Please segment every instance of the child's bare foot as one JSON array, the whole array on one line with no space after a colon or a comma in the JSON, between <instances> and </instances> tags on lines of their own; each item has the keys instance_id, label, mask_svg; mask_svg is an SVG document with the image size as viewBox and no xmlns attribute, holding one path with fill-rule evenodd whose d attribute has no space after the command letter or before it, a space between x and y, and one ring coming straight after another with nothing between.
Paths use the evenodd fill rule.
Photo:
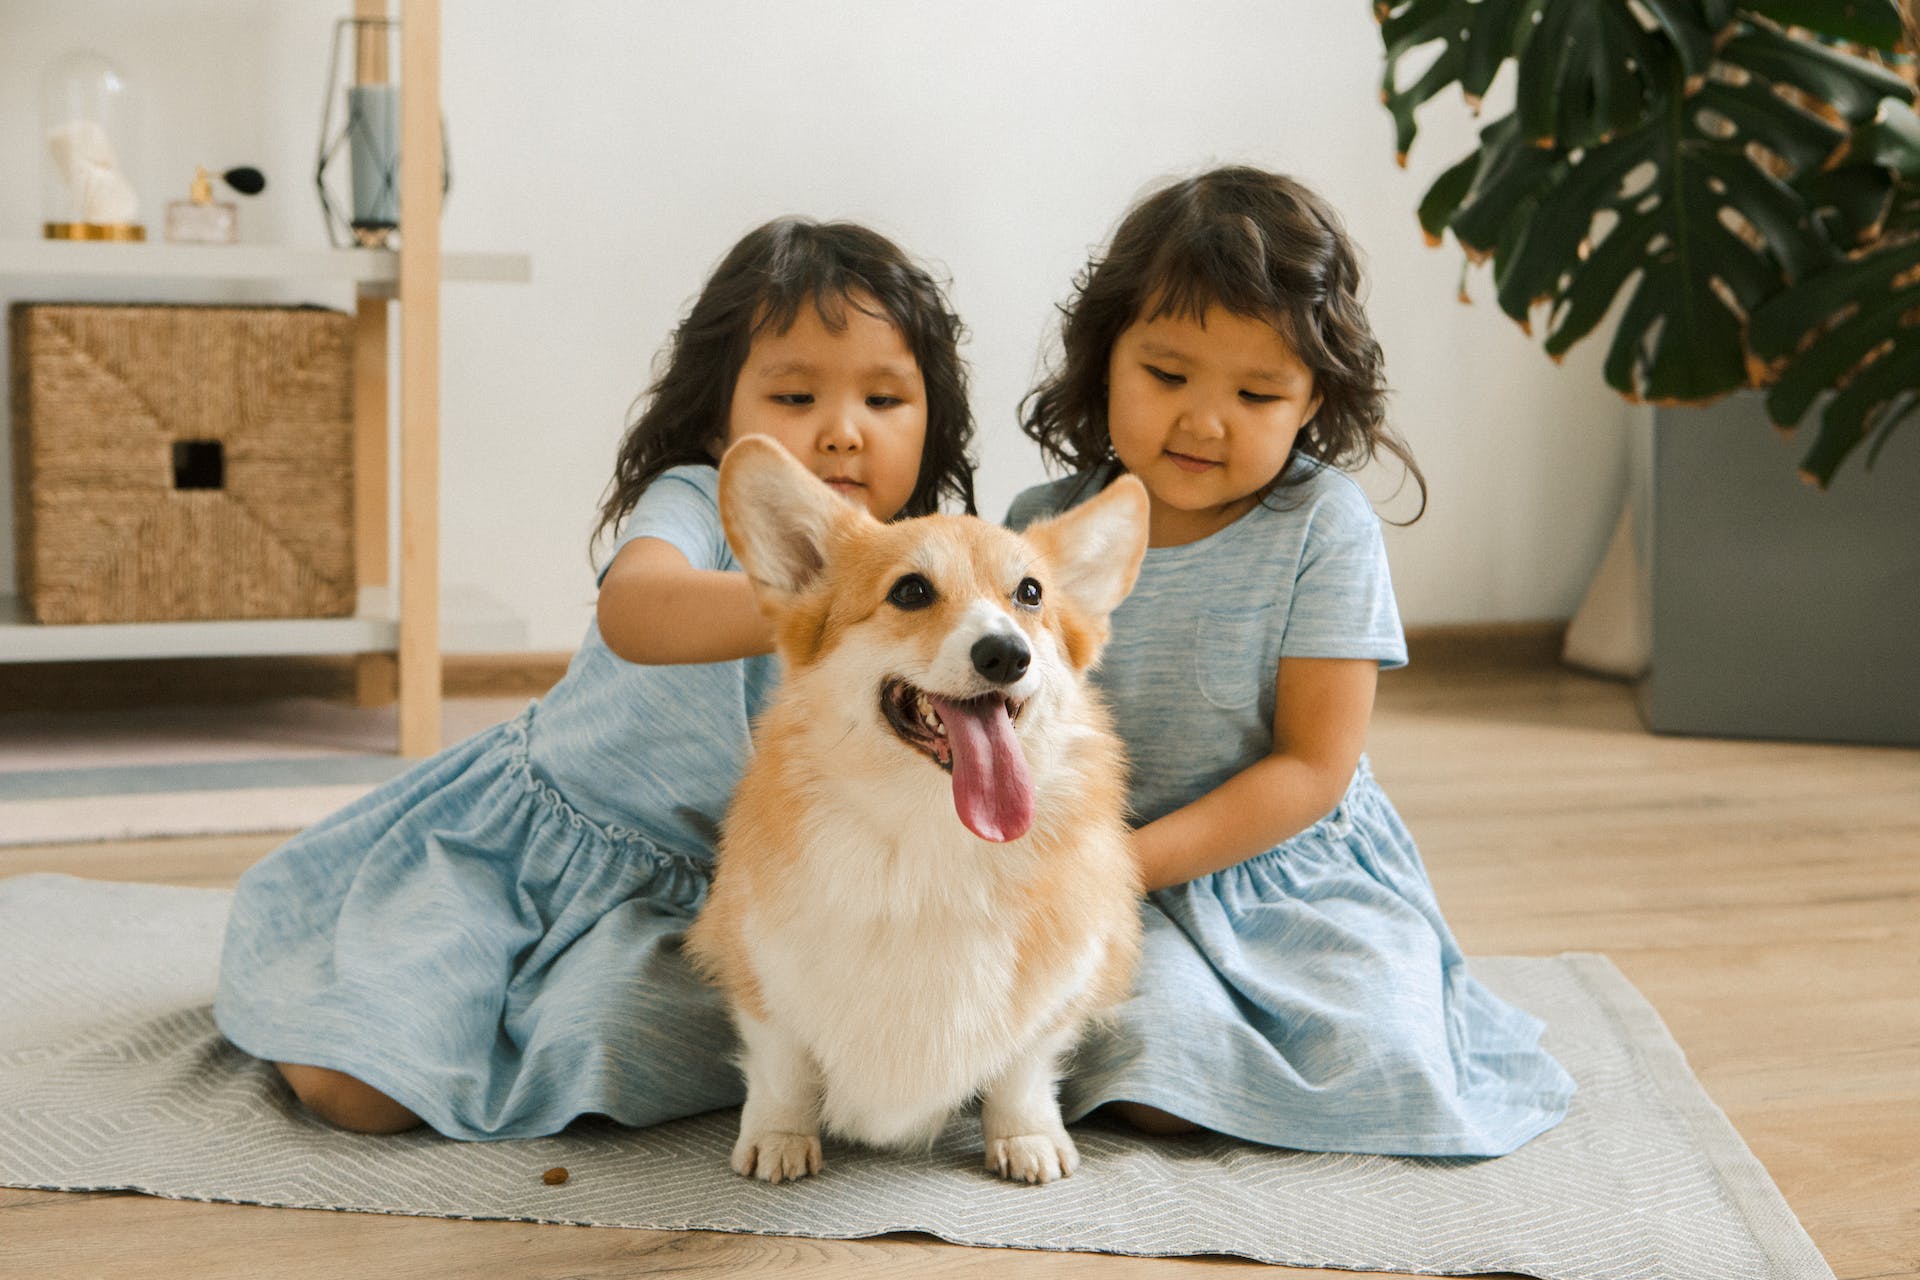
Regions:
<instances>
[{"instance_id":1,"label":"child's bare foot","mask_svg":"<svg viewBox=\"0 0 1920 1280\"><path fill-rule=\"evenodd\" d=\"M1109 1104L1108 1108L1131 1126L1143 1132L1157 1136L1168 1136L1199 1131L1199 1126L1189 1121L1156 1108L1133 1102L1116 1102Z\"/></svg>"},{"instance_id":2,"label":"child's bare foot","mask_svg":"<svg viewBox=\"0 0 1920 1280\"><path fill-rule=\"evenodd\" d=\"M303 1064L275 1063L277 1068L303 1104L321 1118L341 1128L368 1134L393 1134L416 1127L422 1122L415 1113L355 1077L334 1070Z\"/></svg>"}]
</instances>

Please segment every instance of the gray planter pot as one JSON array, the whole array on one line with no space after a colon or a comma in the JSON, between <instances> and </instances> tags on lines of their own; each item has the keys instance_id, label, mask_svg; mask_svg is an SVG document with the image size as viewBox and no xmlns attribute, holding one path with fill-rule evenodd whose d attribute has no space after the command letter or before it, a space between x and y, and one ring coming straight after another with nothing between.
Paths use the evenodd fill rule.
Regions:
<instances>
[{"instance_id":1,"label":"gray planter pot","mask_svg":"<svg viewBox=\"0 0 1920 1280\"><path fill-rule=\"evenodd\" d=\"M1870 472L1855 455L1824 494L1799 480L1792 465L1806 446L1800 437L1785 445L1769 423L1758 393L1743 393L1708 406L1663 406L1654 411L1645 551L1649 561L1652 648L1648 675L1641 687L1641 713L1655 732L1920 746L1920 423L1895 433Z\"/></svg>"}]
</instances>

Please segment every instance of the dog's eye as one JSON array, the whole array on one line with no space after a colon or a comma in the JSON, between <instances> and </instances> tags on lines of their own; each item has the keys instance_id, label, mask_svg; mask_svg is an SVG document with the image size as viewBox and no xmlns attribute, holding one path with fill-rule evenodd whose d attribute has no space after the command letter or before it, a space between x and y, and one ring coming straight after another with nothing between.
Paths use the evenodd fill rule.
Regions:
<instances>
[{"instance_id":1,"label":"dog's eye","mask_svg":"<svg viewBox=\"0 0 1920 1280\"><path fill-rule=\"evenodd\" d=\"M934 602L934 590L929 581L919 574L908 574L899 579L890 590L887 598L889 602L904 610L915 610L927 607Z\"/></svg>"},{"instance_id":2,"label":"dog's eye","mask_svg":"<svg viewBox=\"0 0 1920 1280\"><path fill-rule=\"evenodd\" d=\"M1042 590L1040 584L1032 578L1024 578L1016 589L1014 599L1021 605L1031 607L1038 607L1042 600Z\"/></svg>"}]
</instances>

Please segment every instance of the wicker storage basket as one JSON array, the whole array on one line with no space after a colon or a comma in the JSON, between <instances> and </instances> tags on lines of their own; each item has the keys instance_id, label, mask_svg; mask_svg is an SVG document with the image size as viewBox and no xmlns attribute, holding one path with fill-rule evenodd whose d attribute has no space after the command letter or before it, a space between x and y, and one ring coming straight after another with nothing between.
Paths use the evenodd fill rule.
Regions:
<instances>
[{"instance_id":1,"label":"wicker storage basket","mask_svg":"<svg viewBox=\"0 0 1920 1280\"><path fill-rule=\"evenodd\" d=\"M41 624L337 616L354 611L352 319L344 313L312 308L15 304L10 316L16 578L23 607Z\"/></svg>"}]
</instances>

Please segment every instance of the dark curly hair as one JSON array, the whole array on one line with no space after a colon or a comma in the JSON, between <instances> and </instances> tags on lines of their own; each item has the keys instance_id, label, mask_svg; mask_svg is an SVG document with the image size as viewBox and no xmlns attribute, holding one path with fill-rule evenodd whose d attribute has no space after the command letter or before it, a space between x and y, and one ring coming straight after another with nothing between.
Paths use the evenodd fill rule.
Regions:
<instances>
[{"instance_id":1,"label":"dark curly hair","mask_svg":"<svg viewBox=\"0 0 1920 1280\"><path fill-rule=\"evenodd\" d=\"M1108 375L1111 352L1121 333L1134 323L1172 315L1200 319L1213 306L1272 324L1311 372L1322 403L1291 452L1350 469L1384 451L1398 458L1421 488L1421 515L1426 507L1426 482L1409 449L1385 420L1384 357L1359 300L1361 277L1356 254L1336 214L1323 200L1292 178L1243 166L1220 168L1167 186L1136 204L1123 219L1104 257L1095 258L1075 280L1075 297L1062 307L1062 360L1021 403L1021 429L1040 445L1049 466L1093 474L1119 474L1108 430ZM1283 467L1261 498L1305 478Z\"/></svg>"},{"instance_id":2,"label":"dark curly hair","mask_svg":"<svg viewBox=\"0 0 1920 1280\"><path fill-rule=\"evenodd\" d=\"M771 221L746 234L722 259L661 354L664 369L636 404L639 410L620 444L615 473L604 496L593 540L618 527L653 480L675 465L715 465L713 446L726 435L734 388L754 337L763 330L785 333L804 306L812 306L831 332L845 329L847 307L880 306L876 314L898 328L920 368L928 396L926 433L917 483L900 516L935 513L946 498L975 515L971 445L974 429L967 393L967 373L957 347L965 331L934 278L885 237L858 224L791 217Z\"/></svg>"}]
</instances>

